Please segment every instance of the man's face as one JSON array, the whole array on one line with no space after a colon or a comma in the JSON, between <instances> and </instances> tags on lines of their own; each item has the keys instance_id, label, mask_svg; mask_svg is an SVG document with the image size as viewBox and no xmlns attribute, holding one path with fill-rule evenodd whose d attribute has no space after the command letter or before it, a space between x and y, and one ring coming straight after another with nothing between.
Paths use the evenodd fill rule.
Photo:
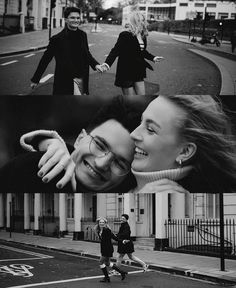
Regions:
<instances>
[{"instance_id":1,"label":"man's face","mask_svg":"<svg viewBox=\"0 0 236 288\"><path fill-rule=\"evenodd\" d=\"M79 28L80 18L80 14L77 12L71 12L65 20L65 21L67 25L68 29L73 30L77 30L78 26Z\"/></svg>"},{"instance_id":2,"label":"man's face","mask_svg":"<svg viewBox=\"0 0 236 288\"><path fill-rule=\"evenodd\" d=\"M115 173L114 162L116 166L118 160L124 161L130 165L133 159L134 149L134 144L130 136L129 131L124 128L118 121L112 119L105 122L90 132L92 133L79 136L78 143L75 150L72 154L72 158L76 164L75 173L76 180L78 181L89 190L94 191L104 192L118 185L125 179L126 175L120 176ZM91 145L92 137L97 137L104 146L108 147L110 152L102 157L98 157L92 153ZM111 168L113 164L113 169Z\"/></svg>"},{"instance_id":3,"label":"man's face","mask_svg":"<svg viewBox=\"0 0 236 288\"><path fill-rule=\"evenodd\" d=\"M123 215L121 218L121 222L123 223L127 222L127 220Z\"/></svg>"}]
</instances>

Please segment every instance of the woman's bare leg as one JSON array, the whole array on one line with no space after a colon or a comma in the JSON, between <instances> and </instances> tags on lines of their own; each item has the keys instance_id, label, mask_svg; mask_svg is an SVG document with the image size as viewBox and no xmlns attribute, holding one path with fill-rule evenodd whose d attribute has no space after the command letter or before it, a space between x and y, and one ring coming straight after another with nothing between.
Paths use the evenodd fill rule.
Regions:
<instances>
[{"instance_id":1,"label":"woman's bare leg","mask_svg":"<svg viewBox=\"0 0 236 288\"><path fill-rule=\"evenodd\" d=\"M138 95L145 95L145 86L144 81L138 81L140 82L135 82L134 85L135 94Z\"/></svg>"},{"instance_id":2,"label":"woman's bare leg","mask_svg":"<svg viewBox=\"0 0 236 288\"><path fill-rule=\"evenodd\" d=\"M133 87L128 87L130 88L122 88L122 91L123 95L136 95L135 91Z\"/></svg>"}]
</instances>

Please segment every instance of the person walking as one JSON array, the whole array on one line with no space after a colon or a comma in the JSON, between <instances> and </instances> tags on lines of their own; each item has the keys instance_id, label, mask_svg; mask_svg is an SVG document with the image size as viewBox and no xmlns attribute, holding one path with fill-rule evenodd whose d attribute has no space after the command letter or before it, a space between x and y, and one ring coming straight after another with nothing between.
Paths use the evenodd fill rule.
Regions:
<instances>
[{"instance_id":1,"label":"person walking","mask_svg":"<svg viewBox=\"0 0 236 288\"><path fill-rule=\"evenodd\" d=\"M107 219L103 217L99 217L96 221L97 223L95 227L94 228L95 232L98 236L100 240L101 256L99 261L100 263L100 267L104 275L104 278L99 282L110 282L110 278L108 274L107 267L111 267L118 272L121 276L121 280L124 280L127 274L128 273L122 270L109 260L113 255L114 250L112 242L112 239L117 240L117 238L112 232L108 225Z\"/></svg>"},{"instance_id":2,"label":"person walking","mask_svg":"<svg viewBox=\"0 0 236 288\"><path fill-rule=\"evenodd\" d=\"M67 7L64 12L64 15L66 26L62 31L51 38L48 46L42 57L34 74L30 81L32 81L31 88L35 89L48 65L54 57L56 63L53 88L53 94L75 94L73 95L89 94L88 84L89 80L89 66L91 66L93 70L97 70L99 72L103 72L98 62L93 57L89 50L87 37L86 33L78 28L80 21L80 10L75 7Z\"/></svg>"},{"instance_id":3,"label":"person walking","mask_svg":"<svg viewBox=\"0 0 236 288\"><path fill-rule=\"evenodd\" d=\"M130 227L128 223L129 215L127 214L122 214L121 217L121 225L119 231L117 235L118 241L118 247L117 251L119 254L117 260L117 266L120 267L125 254L127 254L129 258L135 262L139 263L143 268L143 272L147 271L149 266L135 255L133 255L134 249L133 241L131 239L130 234L131 236L131 231Z\"/></svg>"},{"instance_id":4,"label":"person walking","mask_svg":"<svg viewBox=\"0 0 236 288\"><path fill-rule=\"evenodd\" d=\"M128 30L121 32L115 45L110 52L105 61L101 66L104 71L108 71L118 56L118 61L117 65L116 74L115 85L121 87L123 95L145 95L145 90L144 79L146 76L146 68L153 70L152 66L145 60L145 58L156 63L162 60L164 58L160 56L155 56L150 53L146 50L147 46L147 27L144 15L138 11L134 11L130 16L129 21L125 26Z\"/></svg>"}]
</instances>

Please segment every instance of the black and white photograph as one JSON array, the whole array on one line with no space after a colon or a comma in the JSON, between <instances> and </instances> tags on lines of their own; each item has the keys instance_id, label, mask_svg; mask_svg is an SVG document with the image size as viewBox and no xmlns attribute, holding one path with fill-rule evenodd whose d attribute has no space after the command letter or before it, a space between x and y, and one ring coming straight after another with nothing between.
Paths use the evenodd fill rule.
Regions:
<instances>
[{"instance_id":1,"label":"black and white photograph","mask_svg":"<svg viewBox=\"0 0 236 288\"><path fill-rule=\"evenodd\" d=\"M148 287L153 288L184 287L189 288L236 287L236 64L236 5L235 1L183 0L0 0L0 257L0 288L46 287L65 288L82 287Z\"/></svg>"}]
</instances>

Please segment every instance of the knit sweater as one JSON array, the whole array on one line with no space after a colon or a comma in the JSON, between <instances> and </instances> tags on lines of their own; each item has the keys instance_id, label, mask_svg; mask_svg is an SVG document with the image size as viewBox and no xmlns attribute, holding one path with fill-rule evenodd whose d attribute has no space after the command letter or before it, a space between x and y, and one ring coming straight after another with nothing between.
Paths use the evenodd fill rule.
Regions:
<instances>
[{"instance_id":1,"label":"knit sweater","mask_svg":"<svg viewBox=\"0 0 236 288\"><path fill-rule=\"evenodd\" d=\"M159 180L166 178L170 180L177 181L182 179L188 175L193 168L192 166L184 166L186 167L181 167L173 169L164 170L160 171L146 172L138 172L132 169L133 170L131 170L135 177L137 182L137 189L140 190L145 184Z\"/></svg>"}]
</instances>

